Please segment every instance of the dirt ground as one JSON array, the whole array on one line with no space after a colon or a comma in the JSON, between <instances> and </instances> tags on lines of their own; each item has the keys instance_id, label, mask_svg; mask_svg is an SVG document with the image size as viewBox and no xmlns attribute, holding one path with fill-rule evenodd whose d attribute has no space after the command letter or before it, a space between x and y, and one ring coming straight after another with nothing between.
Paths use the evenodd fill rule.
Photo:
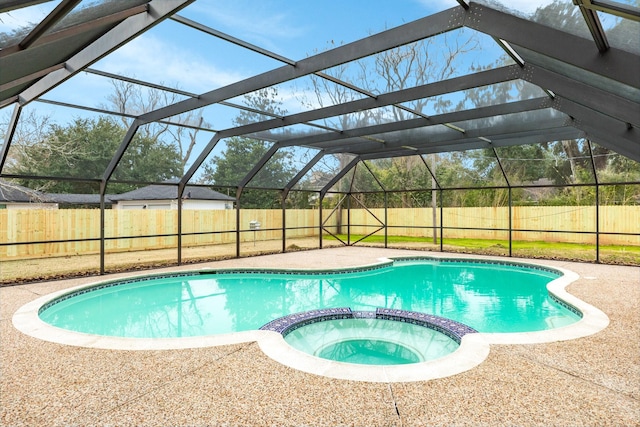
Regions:
<instances>
[{"instance_id":1,"label":"dirt ground","mask_svg":"<svg viewBox=\"0 0 640 427\"><path fill-rule=\"evenodd\" d=\"M73 256L6 260L0 260L0 286L49 280L97 275L100 271L100 256L96 254L83 255L79 254ZM108 253L105 257L105 273L147 270L153 268L176 266L178 257L177 248L169 249ZM240 243L240 258L269 254L318 249L320 244L317 237L287 239L284 250L282 240L272 240ZM190 264L236 258L236 243L182 248L182 264ZM563 252L553 253L549 251L529 250L514 253L513 256L541 259L593 262L595 257L594 251L569 253ZM468 248L445 245L444 250L449 252L470 253L484 255L508 256L508 248L503 246L480 248ZM639 265L640 259L615 253L611 253L601 250L601 262L605 264L628 265ZM440 251L439 245L421 242L405 242L389 245L388 248L428 251ZM324 239L322 245L326 248L344 246L340 241ZM356 245L363 247L384 247L383 243L375 244L361 242Z\"/></svg>"},{"instance_id":2,"label":"dirt ground","mask_svg":"<svg viewBox=\"0 0 640 427\"><path fill-rule=\"evenodd\" d=\"M0 286L13 284L73 277L92 276L100 273L100 256L96 254L82 255L78 254L73 256L7 260L0 261ZM131 252L119 252L107 254L105 258L105 272L110 273L141 270L177 265L178 249L163 249ZM182 252L183 264L187 264L236 258L236 245L235 243L183 248ZM278 240L241 243L240 256L245 257L282 252L282 241ZM287 240L286 252L291 252L301 250L316 249L320 246L317 238ZM331 247L340 245L338 241L323 242L323 247Z\"/></svg>"}]
</instances>

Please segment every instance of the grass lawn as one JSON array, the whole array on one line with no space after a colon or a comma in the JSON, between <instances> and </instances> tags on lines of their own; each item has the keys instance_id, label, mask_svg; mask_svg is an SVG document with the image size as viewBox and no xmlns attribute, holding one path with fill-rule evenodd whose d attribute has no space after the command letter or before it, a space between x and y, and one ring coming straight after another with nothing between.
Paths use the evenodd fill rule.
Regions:
<instances>
[{"instance_id":1,"label":"grass lawn","mask_svg":"<svg viewBox=\"0 0 640 427\"><path fill-rule=\"evenodd\" d=\"M559 242L535 241L512 241L512 256L551 259L562 259L594 262L596 258L596 245ZM449 239L445 238L442 243L444 250L455 252L465 252L496 255L509 255L509 240L471 239ZM600 261L604 263L632 265L640 265L640 247L636 246L606 245L600 245ZM387 242L390 247L401 247L405 244L414 249L416 245L428 247L439 248L440 238L434 246L433 237L388 236ZM371 235L362 240L359 244L367 245L372 244L377 246L384 244L384 235ZM362 235L351 235L350 242L355 242L362 238ZM346 241L347 235L337 235L341 240ZM325 239L334 239L334 236L325 236Z\"/></svg>"}]
</instances>

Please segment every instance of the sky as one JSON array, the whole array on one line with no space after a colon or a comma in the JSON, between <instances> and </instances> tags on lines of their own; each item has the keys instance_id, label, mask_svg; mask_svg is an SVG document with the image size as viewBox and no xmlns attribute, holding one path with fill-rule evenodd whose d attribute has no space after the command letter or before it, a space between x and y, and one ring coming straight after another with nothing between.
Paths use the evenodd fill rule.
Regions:
<instances>
[{"instance_id":1,"label":"sky","mask_svg":"<svg viewBox=\"0 0 640 427\"><path fill-rule=\"evenodd\" d=\"M289 22L286 18L291 16L291 10L309 11L314 21L319 14L333 14L335 9L355 10L366 16L381 16L374 11L382 9L386 11L391 10L393 14L411 7L420 7L426 11L440 10L457 5L456 0L397 0L392 2L376 0L356 0L340 1L334 0L293 2L289 1L266 1L254 0L202 2L208 6L191 6L189 7L223 20L247 33L254 33L259 37L265 37L261 34L265 27L260 25L253 25L247 22L262 22L265 17L270 21L279 24L275 32L285 32L289 27ZM21 26L28 22L36 22L40 20L54 8L60 1L52 0L44 3L0 14L0 32L4 32ZM531 14L537 7L550 3L552 0L511 0L503 3L510 8ZM632 0L625 0L621 2L632 4ZM89 3L93 0L84 0L84 3ZM255 19L242 19L246 17Z\"/></svg>"}]
</instances>

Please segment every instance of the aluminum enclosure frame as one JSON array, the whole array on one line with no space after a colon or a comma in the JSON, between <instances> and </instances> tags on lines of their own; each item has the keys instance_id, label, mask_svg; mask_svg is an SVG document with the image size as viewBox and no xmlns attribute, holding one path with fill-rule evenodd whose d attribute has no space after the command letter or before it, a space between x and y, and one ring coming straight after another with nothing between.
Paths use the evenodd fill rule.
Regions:
<instances>
[{"instance_id":1,"label":"aluminum enclosure frame","mask_svg":"<svg viewBox=\"0 0 640 427\"><path fill-rule=\"evenodd\" d=\"M580 0L573 1L582 11L594 40L589 40L473 2L459 1L460 6L438 13L301 60L295 61L230 36L178 15L178 11L195 0L151 0L143 9L128 11L122 22L71 58L4 85L15 87L36 80L16 97L0 100L0 105L15 104L0 153L0 173L5 163L22 109L80 71L93 72L88 67L118 47L165 19L170 19L284 63L281 67L199 95L181 91L188 99L136 116L100 180L101 214L101 273L105 272L104 216L106 187L112 180L113 174L140 126L153 122L169 123L169 117L214 104L228 104L232 98L304 76L315 75L364 94L363 99L222 130L201 129L215 134L178 182L178 263L182 262L181 252L182 224L182 197L185 187L218 143L225 138L248 135L253 138L274 139L271 130L369 109L395 105L421 98L512 80L522 80L533 84L548 92L548 98L539 98L345 130L327 129L327 133L277 140L261 159L235 187L238 199L251 180L281 147L303 146L316 149L317 153L284 187L271 189L282 192L283 219L285 200L296 184L324 155L347 154L356 156L318 192L321 201L329 192L333 185L364 160L482 148L492 148L498 162L497 147L573 138L585 138L640 162L640 59L637 55L611 47L593 10L603 10L638 20L634 10L617 10L607 2ZM374 94L325 74L324 70L399 46L461 28L468 28L489 35L522 60L517 64L389 93ZM524 123L507 117L498 125L475 129L440 128L452 123L547 109L558 111L559 117L535 123ZM77 0L64 0L56 10L19 44L26 50L41 38L46 42L44 31L78 4ZM415 139L394 141L391 132L414 130ZM167 91L167 87L125 78L125 80ZM436 128L442 131L424 138L419 130ZM554 66L554 61L581 72L573 74ZM589 84L589 75L611 85ZM509 192L514 188L502 168ZM529 51L550 61L536 61ZM614 184L596 182L595 187ZM445 189L437 187L441 198ZM1 53L10 58L11 50ZM238 204L238 225L236 233L240 233ZM589 160L595 162L592 151ZM599 243L599 230L595 232Z\"/></svg>"}]
</instances>

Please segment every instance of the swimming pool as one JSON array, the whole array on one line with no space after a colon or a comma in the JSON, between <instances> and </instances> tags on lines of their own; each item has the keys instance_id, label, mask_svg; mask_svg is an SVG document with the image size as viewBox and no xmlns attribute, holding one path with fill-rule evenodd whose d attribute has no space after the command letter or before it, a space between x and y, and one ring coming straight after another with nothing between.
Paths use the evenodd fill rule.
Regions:
<instances>
[{"instance_id":1,"label":"swimming pool","mask_svg":"<svg viewBox=\"0 0 640 427\"><path fill-rule=\"evenodd\" d=\"M330 272L276 271L204 271L193 274L153 277L113 283L73 292L51 301L40 309L40 319L54 326L78 332L109 336L140 338L170 338L202 336L255 330L274 319L294 313L323 308L348 307L354 310L374 310L378 308L391 308L437 315L466 324L480 332L496 333L540 331L568 325L580 319L577 310L568 309L550 295L546 288L547 283L563 275L557 271L513 264L455 260L399 259L389 264L354 270Z\"/></svg>"},{"instance_id":2,"label":"swimming pool","mask_svg":"<svg viewBox=\"0 0 640 427\"><path fill-rule=\"evenodd\" d=\"M138 276L63 289L37 298L18 309L12 317L13 326L27 335L59 344L115 350L163 350L211 347L223 345L256 343L265 355L291 368L327 377L360 381L389 382L420 381L450 376L474 368L488 356L490 344L532 344L574 339L595 334L605 328L610 320L603 312L566 292L565 288L580 276L564 268L487 258L477 259L419 255L384 258L364 266L327 270L217 269ZM392 366L343 363L315 357L291 346L278 328L264 329L271 322L277 323L284 319L298 327L315 311L323 313L339 311L335 306L364 315L385 318L390 314L401 322L422 323L453 338L459 346L452 353L429 361ZM509 308L510 316L503 322L488 321L478 312L465 319L462 312L485 306L487 314L499 312L495 308L504 301ZM76 310L74 316L84 324L85 333L63 328L74 323L64 308L88 301L83 310ZM394 344L395 340L383 339L376 343L354 343L376 351ZM91 320L92 315L118 312L110 326ZM498 280L503 270L518 270L518 279L508 275ZM147 292L162 283L168 284L168 292ZM405 349L415 350L404 341L394 349L406 355ZM477 286L476 278L489 278L490 286ZM522 317L526 321L515 328L512 318ZM42 319L49 316L61 326L53 326ZM496 285L507 292L501 295L496 292ZM520 290L536 288L534 295ZM121 292L128 288L134 292L127 296ZM395 286L390 286L392 276L397 280ZM472 323L480 332L463 323ZM441 313L441 317L424 312ZM142 316L149 309L151 316ZM451 318L462 319L460 324Z\"/></svg>"}]
</instances>

